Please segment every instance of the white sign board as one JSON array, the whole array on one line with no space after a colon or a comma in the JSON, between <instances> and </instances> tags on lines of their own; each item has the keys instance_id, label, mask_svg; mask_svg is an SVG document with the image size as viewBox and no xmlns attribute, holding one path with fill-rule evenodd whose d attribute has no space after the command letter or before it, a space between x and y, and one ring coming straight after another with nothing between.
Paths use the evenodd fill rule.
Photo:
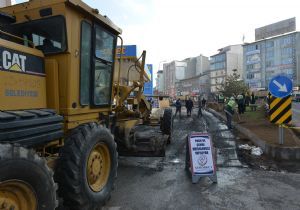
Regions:
<instances>
[{"instance_id":1,"label":"white sign board","mask_svg":"<svg viewBox=\"0 0 300 210\"><path fill-rule=\"evenodd\" d=\"M215 174L215 166L212 151L212 145L210 137L208 134L196 133L192 133L194 134L191 134L188 140L189 140L190 158L191 169L192 175L205 176L211 176Z\"/></svg>"}]
</instances>

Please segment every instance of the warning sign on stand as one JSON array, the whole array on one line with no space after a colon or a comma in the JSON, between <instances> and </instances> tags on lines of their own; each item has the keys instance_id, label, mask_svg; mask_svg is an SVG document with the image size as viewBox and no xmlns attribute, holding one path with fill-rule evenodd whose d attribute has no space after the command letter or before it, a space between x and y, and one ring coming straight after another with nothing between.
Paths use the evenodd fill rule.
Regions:
<instances>
[{"instance_id":1,"label":"warning sign on stand","mask_svg":"<svg viewBox=\"0 0 300 210\"><path fill-rule=\"evenodd\" d=\"M211 181L217 182L216 177L216 169L214 159L213 148L211 140L209 135L204 133L193 133L188 137L187 148L188 146L187 153L187 158L189 162L189 169L191 172L193 180L193 183L196 183L200 177L204 176L208 176L213 180Z\"/></svg>"}]
</instances>

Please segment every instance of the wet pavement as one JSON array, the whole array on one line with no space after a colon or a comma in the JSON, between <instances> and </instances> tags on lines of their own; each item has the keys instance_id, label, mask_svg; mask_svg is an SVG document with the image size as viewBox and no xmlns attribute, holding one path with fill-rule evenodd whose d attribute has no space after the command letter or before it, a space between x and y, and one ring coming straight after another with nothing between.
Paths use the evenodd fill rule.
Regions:
<instances>
[{"instance_id":1,"label":"wet pavement","mask_svg":"<svg viewBox=\"0 0 300 210\"><path fill-rule=\"evenodd\" d=\"M274 171L261 170L257 170L250 167L245 163L241 163L237 154L236 147L236 143L237 137L221 122L210 113L205 112L203 117L198 119L195 114L191 117L187 117L183 114L180 120L178 116L174 121L174 128L173 139L166 152L166 157L120 157L119 162L118 177L115 189L110 200L104 209L121 209L128 210L151 209L299 209L300 205L300 174ZM185 144L186 136L192 131L201 132L208 132L211 136L217 151L217 169L218 183L214 184L207 178L202 178L198 184L191 184L191 179L184 170L185 164Z\"/></svg>"}]
</instances>

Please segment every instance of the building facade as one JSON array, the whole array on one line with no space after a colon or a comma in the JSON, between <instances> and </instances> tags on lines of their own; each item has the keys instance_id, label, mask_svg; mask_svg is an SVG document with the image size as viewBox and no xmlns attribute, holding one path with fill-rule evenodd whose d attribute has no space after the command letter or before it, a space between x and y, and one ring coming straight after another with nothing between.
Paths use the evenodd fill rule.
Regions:
<instances>
[{"instance_id":1,"label":"building facade","mask_svg":"<svg viewBox=\"0 0 300 210\"><path fill-rule=\"evenodd\" d=\"M235 69L238 74L239 74L242 79L243 77L243 49L242 45L231 45L226 47L219 49L219 53L210 57L210 89L211 93L217 93L220 89L222 85L225 81L227 76L232 75Z\"/></svg>"},{"instance_id":2,"label":"building facade","mask_svg":"<svg viewBox=\"0 0 300 210\"><path fill-rule=\"evenodd\" d=\"M161 95L164 94L164 77L163 70L160 70L157 72L156 85L157 94Z\"/></svg>"},{"instance_id":3,"label":"building facade","mask_svg":"<svg viewBox=\"0 0 300 210\"><path fill-rule=\"evenodd\" d=\"M198 75L194 77L186 79L181 80L176 82L175 84L177 93L177 96L201 96L208 97L208 96L210 92L210 86L209 71L208 71L204 74Z\"/></svg>"},{"instance_id":4,"label":"building facade","mask_svg":"<svg viewBox=\"0 0 300 210\"><path fill-rule=\"evenodd\" d=\"M185 78L185 71L187 66L186 62L178 61L171 61L173 62L163 64L164 83L164 94L171 96L169 97L174 97L176 96L176 92L175 83L176 82L180 80Z\"/></svg>"},{"instance_id":5,"label":"building facade","mask_svg":"<svg viewBox=\"0 0 300 210\"><path fill-rule=\"evenodd\" d=\"M300 69L300 32L292 32L282 35L276 36L246 44L243 46L244 54L244 80L252 90L266 89L267 91L269 82L274 76L279 75L284 75L288 77L292 80L295 87L300 85L300 77L299 73Z\"/></svg>"},{"instance_id":6,"label":"building facade","mask_svg":"<svg viewBox=\"0 0 300 210\"><path fill-rule=\"evenodd\" d=\"M200 56L184 59L186 60L183 61L187 63L187 67L185 73L185 78L176 82L175 86L176 88L176 95L179 96L189 95L193 96L202 95L208 95L209 91L210 91L209 66L209 61L208 57L201 55Z\"/></svg>"}]
</instances>

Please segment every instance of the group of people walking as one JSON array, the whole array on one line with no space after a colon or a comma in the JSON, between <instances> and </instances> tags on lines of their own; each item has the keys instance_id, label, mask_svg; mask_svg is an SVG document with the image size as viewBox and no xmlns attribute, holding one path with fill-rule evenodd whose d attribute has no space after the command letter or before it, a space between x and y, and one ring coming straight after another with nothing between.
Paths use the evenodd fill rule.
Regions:
<instances>
[{"instance_id":1,"label":"group of people walking","mask_svg":"<svg viewBox=\"0 0 300 210\"><path fill-rule=\"evenodd\" d=\"M192 99L190 98L187 100L185 100L185 106L187 111L187 115L188 117L192 115L192 110L194 106L194 103ZM202 116L202 111L201 109L205 108L206 103L206 99L203 97L202 101L199 97L198 104L198 117L201 116ZM175 116L176 118L177 113L179 113L179 117L181 117L181 109L182 107L181 100L178 98L176 101L175 105L176 109Z\"/></svg>"},{"instance_id":2,"label":"group of people walking","mask_svg":"<svg viewBox=\"0 0 300 210\"><path fill-rule=\"evenodd\" d=\"M255 109L256 111L256 99L253 92L250 96L250 94L248 94L241 93L236 96L234 94L232 97L225 99L225 97L218 97L218 103L226 104L225 105L224 109L226 116L228 129L232 129L232 118L235 112L236 107L237 107L238 117L239 120L239 115L243 114L246 110L246 106L250 106L252 110ZM198 111L197 115L198 117L203 116L202 109L205 109L206 105L206 100L203 96L202 99L199 96L198 103ZM187 115L188 117L192 115L192 110L194 106L194 101L190 98L188 98L185 102L185 106L187 111ZM182 102L179 97L175 103L176 110L175 114L175 118L176 117L178 113L180 118L181 118L181 114Z\"/></svg>"}]
</instances>

